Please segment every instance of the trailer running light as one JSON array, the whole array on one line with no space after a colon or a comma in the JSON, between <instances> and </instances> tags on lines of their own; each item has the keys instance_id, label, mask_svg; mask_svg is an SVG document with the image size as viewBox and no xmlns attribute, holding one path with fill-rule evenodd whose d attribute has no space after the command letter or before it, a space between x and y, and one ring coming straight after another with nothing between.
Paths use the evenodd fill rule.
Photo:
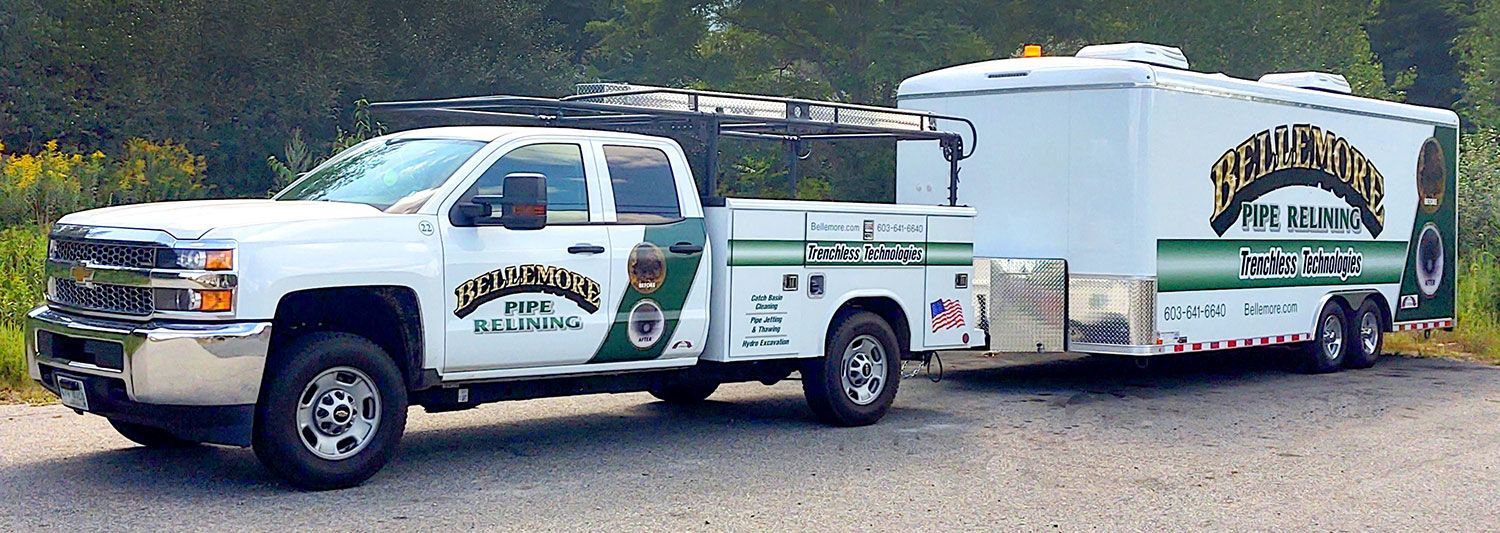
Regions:
<instances>
[{"instance_id":1,"label":"trailer running light","mask_svg":"<svg viewBox=\"0 0 1500 533\"><path fill-rule=\"evenodd\" d=\"M1036 58L1042 56L1042 46L1035 44L1028 44L1023 46L1022 58Z\"/></svg>"}]
</instances>

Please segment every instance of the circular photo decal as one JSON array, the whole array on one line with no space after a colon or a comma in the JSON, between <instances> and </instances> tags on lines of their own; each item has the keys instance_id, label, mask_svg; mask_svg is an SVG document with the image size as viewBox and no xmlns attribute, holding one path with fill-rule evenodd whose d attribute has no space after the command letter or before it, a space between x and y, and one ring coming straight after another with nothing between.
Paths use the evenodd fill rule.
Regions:
<instances>
[{"instance_id":1,"label":"circular photo decal","mask_svg":"<svg viewBox=\"0 0 1500 533\"><path fill-rule=\"evenodd\" d=\"M1445 264L1443 242L1437 226L1429 222L1422 229L1417 246L1417 279L1420 291L1428 298L1434 297L1442 283Z\"/></svg>"},{"instance_id":2,"label":"circular photo decal","mask_svg":"<svg viewBox=\"0 0 1500 533\"><path fill-rule=\"evenodd\" d=\"M650 294L659 289L666 276L666 266L665 255L659 247L651 243L641 243L634 248L628 258L627 269L631 285L642 294Z\"/></svg>"},{"instance_id":3,"label":"circular photo decal","mask_svg":"<svg viewBox=\"0 0 1500 533\"><path fill-rule=\"evenodd\" d=\"M1447 173L1446 159L1441 146L1435 138L1429 138L1424 142L1419 155L1416 173L1420 207L1423 212L1430 214L1434 212L1441 206L1444 199Z\"/></svg>"},{"instance_id":4,"label":"circular photo decal","mask_svg":"<svg viewBox=\"0 0 1500 533\"><path fill-rule=\"evenodd\" d=\"M656 344L665 333L665 316L658 304L654 300L644 299L634 305L629 313L627 327L629 341L639 349L647 349Z\"/></svg>"}]
</instances>

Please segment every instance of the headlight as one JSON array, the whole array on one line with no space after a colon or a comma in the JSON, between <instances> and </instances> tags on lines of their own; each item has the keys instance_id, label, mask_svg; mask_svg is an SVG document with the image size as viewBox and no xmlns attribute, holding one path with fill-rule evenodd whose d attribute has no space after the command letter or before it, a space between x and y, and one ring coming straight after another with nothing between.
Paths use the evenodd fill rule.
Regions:
<instances>
[{"instance_id":1,"label":"headlight","mask_svg":"<svg viewBox=\"0 0 1500 533\"><path fill-rule=\"evenodd\" d=\"M232 270L234 263L234 250L169 249L161 251L158 255L157 266L163 268L194 270Z\"/></svg>"}]
</instances>

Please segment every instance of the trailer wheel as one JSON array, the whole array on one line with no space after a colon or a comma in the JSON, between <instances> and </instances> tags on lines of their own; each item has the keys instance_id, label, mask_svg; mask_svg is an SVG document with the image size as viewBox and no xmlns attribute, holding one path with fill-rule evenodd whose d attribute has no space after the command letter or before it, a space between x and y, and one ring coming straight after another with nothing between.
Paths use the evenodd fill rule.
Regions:
<instances>
[{"instance_id":1,"label":"trailer wheel","mask_svg":"<svg viewBox=\"0 0 1500 533\"><path fill-rule=\"evenodd\" d=\"M1367 299L1353 316L1350 331L1351 342L1344 363L1344 367L1359 369L1372 367L1380 357L1383 347L1383 323L1381 307L1373 300Z\"/></svg>"},{"instance_id":2,"label":"trailer wheel","mask_svg":"<svg viewBox=\"0 0 1500 533\"><path fill-rule=\"evenodd\" d=\"M405 426L408 401L402 375L385 351L366 338L346 333L322 332L302 336L274 352L266 370L267 380L258 403L252 445L262 464L291 484L304 489L325 490L357 486L379 471L395 452Z\"/></svg>"},{"instance_id":3,"label":"trailer wheel","mask_svg":"<svg viewBox=\"0 0 1500 533\"><path fill-rule=\"evenodd\" d=\"M898 388L901 368L899 347L891 327L875 313L860 311L838 317L826 344L825 355L820 358L803 360L801 370L803 387L808 404L818 418L827 424L847 427L873 424L882 418L892 404Z\"/></svg>"},{"instance_id":4,"label":"trailer wheel","mask_svg":"<svg viewBox=\"0 0 1500 533\"><path fill-rule=\"evenodd\" d=\"M720 383L709 381L673 381L652 386L648 391L652 396L666 403L682 405L699 403L705 400L716 391Z\"/></svg>"},{"instance_id":5,"label":"trailer wheel","mask_svg":"<svg viewBox=\"0 0 1500 533\"><path fill-rule=\"evenodd\" d=\"M1341 369L1347 352L1350 335L1343 306L1335 301L1328 301L1319 314L1312 341L1305 344L1302 350L1302 370L1307 373L1331 373Z\"/></svg>"},{"instance_id":6,"label":"trailer wheel","mask_svg":"<svg viewBox=\"0 0 1500 533\"><path fill-rule=\"evenodd\" d=\"M148 448L171 448L192 446L199 443L193 441L179 438L164 429L133 423L109 419L111 426L122 436L135 443Z\"/></svg>"}]
</instances>

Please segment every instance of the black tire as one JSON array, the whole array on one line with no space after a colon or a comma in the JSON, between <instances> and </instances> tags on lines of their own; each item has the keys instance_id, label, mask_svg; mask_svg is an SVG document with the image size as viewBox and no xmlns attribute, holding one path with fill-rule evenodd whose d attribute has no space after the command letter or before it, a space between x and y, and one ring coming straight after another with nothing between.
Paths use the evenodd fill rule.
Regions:
<instances>
[{"instance_id":1,"label":"black tire","mask_svg":"<svg viewBox=\"0 0 1500 533\"><path fill-rule=\"evenodd\" d=\"M898 390L901 371L901 351L891 327L879 316L869 312L860 311L841 315L836 318L826 343L824 357L804 360L800 368L805 397L811 409L820 420L830 425L850 427L873 424L881 419L891 406ZM862 403L847 393L844 380L849 366L856 362L857 358L846 358L846 354L857 341L868 347L870 341L879 346L878 358L884 361L884 372L876 372L880 365L874 362L876 351L869 350L859 376L868 378L859 389L867 393L876 388ZM873 378L881 381L879 385L872 385Z\"/></svg>"},{"instance_id":2,"label":"black tire","mask_svg":"<svg viewBox=\"0 0 1500 533\"><path fill-rule=\"evenodd\" d=\"M192 446L199 443L177 437L164 429L128 422L109 419L109 422L117 432L127 439L140 445L150 448L174 448Z\"/></svg>"},{"instance_id":3,"label":"black tire","mask_svg":"<svg viewBox=\"0 0 1500 533\"><path fill-rule=\"evenodd\" d=\"M1348 316L1344 308L1339 302L1330 300L1319 313L1312 340L1300 348L1300 371L1311 374L1318 374L1335 372L1341 369L1347 353L1349 337Z\"/></svg>"},{"instance_id":4,"label":"black tire","mask_svg":"<svg viewBox=\"0 0 1500 533\"><path fill-rule=\"evenodd\" d=\"M338 489L359 485L379 471L394 454L404 431L408 404L407 393L401 373L387 353L368 339L347 333L321 332L299 337L271 354L254 424L253 449L262 464L294 486L312 490ZM379 409L367 409L374 404L357 402L349 404L354 409L332 410L333 415L349 422L369 422L368 412L379 412L376 422L363 439L354 439L363 446L344 446L355 433L342 437L319 430L320 424L302 424L299 420L299 406L308 405L309 412L328 413L320 404L340 398L334 390L346 382L375 391ZM347 457L331 459L316 455L303 440L318 441L319 435L340 440L335 452L354 452ZM335 387L315 388L313 379L328 377L338 382ZM353 369L358 372L335 371L340 368Z\"/></svg>"},{"instance_id":5,"label":"black tire","mask_svg":"<svg viewBox=\"0 0 1500 533\"><path fill-rule=\"evenodd\" d=\"M1350 342L1345 357L1344 364L1345 368L1362 369L1374 366L1382 354L1384 333L1384 313L1381 306L1371 299L1366 299L1350 320L1349 333ZM1367 343L1366 335L1371 336L1370 342Z\"/></svg>"},{"instance_id":6,"label":"black tire","mask_svg":"<svg viewBox=\"0 0 1500 533\"><path fill-rule=\"evenodd\" d=\"M670 404L687 405L701 403L714 393L719 385L719 383L708 381L672 381L659 384L651 388L647 391L657 399Z\"/></svg>"}]
</instances>

